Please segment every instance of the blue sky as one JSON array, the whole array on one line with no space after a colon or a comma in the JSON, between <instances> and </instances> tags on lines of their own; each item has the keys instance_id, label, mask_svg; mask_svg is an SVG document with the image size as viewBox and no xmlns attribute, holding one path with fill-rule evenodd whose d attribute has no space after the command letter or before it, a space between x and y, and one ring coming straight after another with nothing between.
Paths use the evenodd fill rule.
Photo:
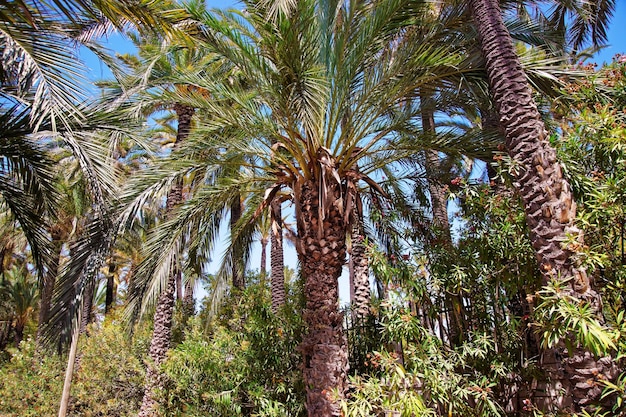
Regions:
<instances>
[{"instance_id":1,"label":"blue sky","mask_svg":"<svg viewBox=\"0 0 626 417\"><path fill-rule=\"evenodd\" d=\"M617 7L611 24L608 31L608 45L595 55L591 61L601 64L605 62L610 62L613 56L618 53L626 54L626 0L617 0ZM83 51L82 56L89 68L89 72L88 77L92 80L102 79L110 76L110 71L91 54ZM118 35L114 35L108 38L108 47L118 53L125 53L133 51L132 44ZM237 8L239 3L232 1L224 1L208 0L207 5L211 8L229 8L233 7ZM296 268L297 260L295 250L286 244L285 260L287 265L293 268ZM340 282L340 295L344 303L349 296L347 275L345 270ZM250 268L255 269L259 269L260 257L260 249L257 244L257 248L253 251ZM217 260L211 265L210 270L214 271L217 267L223 249L218 247L215 258Z\"/></svg>"},{"instance_id":2,"label":"blue sky","mask_svg":"<svg viewBox=\"0 0 626 417\"><path fill-rule=\"evenodd\" d=\"M600 51L595 57L594 61L600 64L606 62L610 62L614 55L618 53L626 54L626 1L622 0L616 0L616 11L612 19L612 23L609 27L608 33L608 46Z\"/></svg>"},{"instance_id":3,"label":"blue sky","mask_svg":"<svg viewBox=\"0 0 626 417\"><path fill-rule=\"evenodd\" d=\"M608 31L608 39L607 46L598 52L591 61L601 64L605 62L610 62L614 55L618 53L626 54L626 0L617 0L616 10ZM98 61L96 57L84 52L83 57L86 61L90 69L89 75L90 79L100 79L109 75L109 73L105 66ZM132 52L133 49L131 44L118 35L114 35L109 38L108 44L111 49L119 53ZM240 2L230 1L208 0L207 5L211 8L226 8L239 7Z\"/></svg>"}]
</instances>

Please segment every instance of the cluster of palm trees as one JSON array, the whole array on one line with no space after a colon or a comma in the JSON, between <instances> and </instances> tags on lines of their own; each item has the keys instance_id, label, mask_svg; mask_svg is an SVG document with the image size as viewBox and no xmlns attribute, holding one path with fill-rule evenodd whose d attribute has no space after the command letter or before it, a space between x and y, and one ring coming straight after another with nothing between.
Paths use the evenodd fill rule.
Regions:
<instances>
[{"instance_id":1,"label":"cluster of palm trees","mask_svg":"<svg viewBox=\"0 0 626 417\"><path fill-rule=\"evenodd\" d=\"M598 307L599 299L570 249L560 243L580 232L573 226L576 206L532 96L553 94L559 62L565 62L572 47L601 42L614 2L557 2L552 14L533 20L523 2L390 0L364 1L244 1L241 10L209 11L201 0L183 3L58 1L48 4L15 0L0 7L3 60L0 80L3 166L0 189L5 208L28 241L41 287L40 324L48 323L41 340L76 343L81 325L89 322L96 280L104 264L110 276L107 304L113 303L114 272L123 270L128 281L127 315L132 319L154 311L154 328L141 416L153 415L161 365L170 346L173 306L177 297L193 309L193 280L213 256L224 224L231 236L217 276L215 294L228 285L234 298L246 285L244 277L255 233L270 229L273 305L277 312L284 298L282 250L285 213L292 213L296 227L293 233L306 299L303 315L308 331L301 345L308 414L312 416L338 416L346 390L347 352L338 305L338 280L349 252L356 315L368 315L369 285L365 237L370 212L401 211L409 204L407 190L426 181L433 213L433 239L451 240L442 178L448 158L465 157L489 160L501 142L516 166L513 183L524 203L531 238L545 282L564 280L569 295ZM109 64L116 79L101 83L102 96L90 101L80 95L84 83L74 44L90 47ZM129 32L138 54L114 57L98 44L98 37L112 28ZM596 395L589 390L573 389L579 375L560 376L567 395L579 410ZM142 249L124 261L113 255L144 230L148 230ZM511 36L540 49L550 60L519 54ZM169 136L172 147L152 153L155 137ZM443 125L461 119L468 122L467 130ZM569 353L589 365L584 350ZM572 33L565 24L571 11L575 20ZM67 184L74 184L69 200L63 193ZM374 231L382 236L394 232L381 227ZM459 296L451 293L447 301L453 306Z\"/></svg>"}]
</instances>

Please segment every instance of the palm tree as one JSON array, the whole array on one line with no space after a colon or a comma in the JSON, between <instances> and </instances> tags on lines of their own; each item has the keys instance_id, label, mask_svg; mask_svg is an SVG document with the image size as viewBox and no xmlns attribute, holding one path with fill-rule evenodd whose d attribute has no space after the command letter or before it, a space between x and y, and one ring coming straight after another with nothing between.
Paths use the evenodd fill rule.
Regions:
<instances>
[{"instance_id":1,"label":"palm tree","mask_svg":"<svg viewBox=\"0 0 626 417\"><path fill-rule=\"evenodd\" d=\"M270 218L270 233L271 251L270 255L271 261L271 286L272 308L274 313L278 312L285 302L284 248L283 247L284 242L283 235L283 223L281 202L279 199L272 201L270 208L271 213Z\"/></svg>"},{"instance_id":2,"label":"palm tree","mask_svg":"<svg viewBox=\"0 0 626 417\"><path fill-rule=\"evenodd\" d=\"M33 317L37 305L38 297L37 287L33 278L24 267L20 268L13 266L12 270L7 271L6 279L0 287L0 294L2 294L4 299L9 301L12 311L13 329L14 327L15 335L14 341L17 348L23 339L25 327L29 319Z\"/></svg>"},{"instance_id":3,"label":"palm tree","mask_svg":"<svg viewBox=\"0 0 626 417\"><path fill-rule=\"evenodd\" d=\"M57 210L55 214L55 219L50 221L48 229L51 239L51 247L50 262L47 268L41 288L40 295L39 322L37 337L40 342L46 322L48 322L56 280L60 270L64 245L69 244L72 237L80 233L85 214L90 204L85 182L80 167L70 152L60 147L50 150L56 162L55 178L57 192L59 196Z\"/></svg>"},{"instance_id":4,"label":"palm tree","mask_svg":"<svg viewBox=\"0 0 626 417\"><path fill-rule=\"evenodd\" d=\"M154 90L165 92L172 89L188 94L192 93L187 85L177 82L176 75L181 68L193 67L202 68L202 55L199 50L192 48L181 50L178 44L169 45L165 52L161 47L159 38L142 38L137 36L132 38L139 49L139 58L128 56L121 57L134 73L124 76L117 74L122 88L121 98L114 96L116 101L123 103L128 100L136 100L135 104L136 112L147 114L160 110L167 109L174 112L177 125L174 149L179 148L191 131L195 108L182 101L168 100L167 94L155 95ZM165 289L159 296L154 317L154 327L149 354L151 362L146 373L146 387L139 415L151 415L156 403L154 396L160 379L158 367L164 361L171 342L171 330L175 296L178 290L178 298L182 300L182 269L177 265L171 272ZM164 217L169 217L183 201L183 182L179 177L172 184L167 194ZM109 84L110 88L116 84Z\"/></svg>"},{"instance_id":5,"label":"palm tree","mask_svg":"<svg viewBox=\"0 0 626 417\"><path fill-rule=\"evenodd\" d=\"M88 46L98 53L102 52L94 38L115 26L119 29L152 16L152 23L170 22L176 13L168 16L151 12L151 7L146 5L129 6L126 2L103 2L54 0L44 5L39 1L21 0L3 5L0 15L2 53L4 58L0 66L0 89L3 99L0 109L2 144L1 153L5 161L3 165L2 198L9 206L30 244L42 287L46 287L44 271L55 271L55 255L51 252L47 218L53 218L57 197L50 168L53 164L45 154L44 142L63 137L63 144L73 152L85 174L94 195L100 196L102 184L106 182L101 175L106 164L98 166L94 161L94 155L83 136L73 135L75 130L92 128L101 121L88 120L84 114L97 114L93 109L86 110L84 104L85 69L78 56L78 44ZM49 299L50 272L44 300ZM44 315L47 309L44 301Z\"/></svg>"},{"instance_id":6,"label":"palm tree","mask_svg":"<svg viewBox=\"0 0 626 417\"><path fill-rule=\"evenodd\" d=\"M471 0L469 4L479 36L492 96L500 117L500 123L505 133L507 151L518 168L515 178L515 186L523 201L532 244L536 251L544 285L553 280L563 282L566 294L592 306L596 314L600 314L601 299L592 288L585 270L575 260L576 246L582 244L583 238L579 229L574 225L576 205L573 199L570 185L564 176L554 150L549 143L548 136L510 36L504 24L498 1L492 0ZM598 398L601 393L590 384L579 384L580 381L587 381L588 367L598 367L602 373L611 373L612 362L608 367L592 360L590 353L579 348L569 354L567 369L571 369L563 379L566 398L571 396L576 411ZM545 359L545 367L554 372L559 367L557 358ZM610 17L610 13L605 13L603 17Z\"/></svg>"},{"instance_id":7,"label":"palm tree","mask_svg":"<svg viewBox=\"0 0 626 417\"><path fill-rule=\"evenodd\" d=\"M339 415L339 400L344 396L347 361L338 297L337 281L345 261L348 220L354 202L346 188L347 180L368 183L372 192L384 193L369 174L413 152L394 133L412 129L415 112L395 112L398 104L424 84L441 85L444 79L458 81L473 69L447 45L433 46L418 42L410 37L397 38L398 30L420 15L423 4L410 1L348 4L344 3L318 5L311 0L292 3L245 2L245 12L212 14L199 7L192 11L198 29L192 29L228 67L235 68L248 85L244 89L221 74L212 77L207 72L192 82L210 91L211 100L198 107L206 115L182 151L188 167L200 153L204 172L230 171L229 177L216 178L196 192L178 211L178 216L160 230L151 251L160 255L152 261L152 288L163 288L164 274L191 231L196 234L207 224L212 225L226 203L231 204L234 190L246 198L246 209L231 231L231 246L245 247L247 233L254 229L255 220L265 208L269 207L283 189L293 196L297 229L296 247L305 280L306 307L303 315L309 330L301 345L309 415ZM202 242L191 243L195 253ZM358 171L353 168L360 161Z\"/></svg>"}]
</instances>

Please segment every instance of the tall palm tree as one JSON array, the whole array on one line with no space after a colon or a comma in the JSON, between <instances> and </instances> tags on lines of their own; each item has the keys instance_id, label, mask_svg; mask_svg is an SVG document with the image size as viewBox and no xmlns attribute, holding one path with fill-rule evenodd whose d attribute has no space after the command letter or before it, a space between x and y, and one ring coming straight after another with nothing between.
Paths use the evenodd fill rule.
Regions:
<instances>
[{"instance_id":1,"label":"tall palm tree","mask_svg":"<svg viewBox=\"0 0 626 417\"><path fill-rule=\"evenodd\" d=\"M246 196L246 209L231 232L231 245L244 245L258 215L272 203L283 189L293 196L297 229L296 247L305 280L306 305L304 318L309 330L301 345L309 415L339 415L339 404L346 387L347 358L338 303L337 281L345 261L348 218L354 203L346 188L347 180L368 183L373 192L383 192L370 175L379 168L414 153L394 133L413 129L414 112L395 112L398 104L424 84L439 85L473 73L470 63L446 45L434 46L415 41L409 36L400 39L396 34L421 14L422 2L404 1L380 1L375 4L339 2L319 5L310 0L286 4L248 1L244 12L224 12L212 14L199 7L193 10L199 39L228 66L237 70L249 86L242 88L222 75L203 74L193 82L211 92L211 100L198 107L207 115L181 152L187 155L187 167L201 154L205 172L217 172L217 167L229 167L230 176L215 179L197 191L181 208L176 219L163 226L151 251L160 254L153 262L152 287L163 287L166 271L191 230L195 233L206 224L212 224L226 202L231 203L234 189ZM360 171L353 170L359 161Z\"/></svg>"},{"instance_id":2,"label":"tall palm tree","mask_svg":"<svg viewBox=\"0 0 626 417\"><path fill-rule=\"evenodd\" d=\"M92 127L94 121L84 116L93 112L85 109L86 68L78 57L78 45L85 45L97 52L101 51L94 39L113 27L122 28L152 16L152 22L164 23L174 21L168 16L152 13L149 5L130 6L124 2L103 2L54 0L45 4L37 1L20 0L4 4L0 10L1 48L4 58L0 66L0 93L3 98L0 113L2 120L2 154L6 162L3 166L2 197L7 203L30 243L42 286L44 285L44 271L55 269L53 251L49 247L48 218L53 218L57 195L49 168L53 164L44 153L44 142L62 137L65 146L74 153L88 180L90 189L99 196L101 185L111 178L103 179L102 174L106 164L98 166L89 143L71 132Z\"/></svg>"},{"instance_id":3,"label":"tall palm tree","mask_svg":"<svg viewBox=\"0 0 626 417\"><path fill-rule=\"evenodd\" d=\"M195 68L202 69L202 55L199 50L192 48L181 48L181 44L164 44L162 39L155 36L147 37L133 36L133 40L139 51L139 57L128 55L120 57L132 72L128 74L117 72L118 84L109 82L111 101L122 104L129 101L133 102L134 112L147 115L156 111L168 110L174 113L176 121L176 138L174 142L174 150L179 147L191 131L195 108L182 100L172 100L168 98L167 92L174 89L184 95L194 94L189 86L177 81L177 73L185 68ZM160 379L158 368L165 358L171 342L171 330L175 296L182 300L182 270L177 264L172 270L166 286L157 301L154 319L154 327L149 354L151 362L146 373L146 387L139 416L151 415L156 404L154 397ZM164 216L169 218L183 201L183 178L176 178L167 193ZM121 91L116 91L115 87L121 87Z\"/></svg>"},{"instance_id":4,"label":"tall palm tree","mask_svg":"<svg viewBox=\"0 0 626 417\"><path fill-rule=\"evenodd\" d=\"M271 251L270 256L271 262L271 287L272 309L275 313L279 311L281 307L285 302L285 297L284 250L282 207L280 200L275 200L271 202L270 211L271 211L270 220L271 228L270 233Z\"/></svg>"},{"instance_id":5,"label":"tall palm tree","mask_svg":"<svg viewBox=\"0 0 626 417\"><path fill-rule=\"evenodd\" d=\"M471 0L469 3L478 33L493 98L506 139L506 149L518 168L515 178L515 186L523 201L532 244L537 253L538 261L545 285L554 279L563 283L566 294L592 306L596 313L600 315L601 301L599 296L593 289L584 268L577 264L574 257L577 244L582 244L583 237L580 231L574 224L576 209L570 185L564 176L535 103L525 74L521 66L509 33L504 25L501 10L496 0ZM601 393L591 384L579 382L587 381L588 367L596 367L603 373L612 373L613 364L604 365L592 360L592 354L578 347L566 360L568 372L562 380L566 391L565 400L570 397L576 411L598 398ZM545 364L549 370L556 371L559 366L558 359L553 358ZM602 17L611 17L606 12ZM571 242L566 247L563 242ZM606 2L609 6L614 2Z\"/></svg>"}]
</instances>

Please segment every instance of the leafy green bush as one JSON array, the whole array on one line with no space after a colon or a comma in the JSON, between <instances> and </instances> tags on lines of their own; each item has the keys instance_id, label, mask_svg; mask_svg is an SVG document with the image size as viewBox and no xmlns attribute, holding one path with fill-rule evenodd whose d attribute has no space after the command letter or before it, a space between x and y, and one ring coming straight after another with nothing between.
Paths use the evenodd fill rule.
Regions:
<instances>
[{"instance_id":1,"label":"leafy green bush","mask_svg":"<svg viewBox=\"0 0 626 417\"><path fill-rule=\"evenodd\" d=\"M93 329L90 336L82 338L78 356L78 366L75 370L72 386L69 415L76 417L114 417L135 416L143 394L144 372L143 359L147 350L147 335L143 333L137 335L132 343L125 337L125 333L117 321L106 322L100 329ZM0 415L4 417L37 417L57 415L63 385L66 359L53 354L37 353L35 341L28 339L17 349L11 351L12 355L10 361L0 365Z\"/></svg>"},{"instance_id":2,"label":"leafy green bush","mask_svg":"<svg viewBox=\"0 0 626 417\"><path fill-rule=\"evenodd\" d=\"M504 416L505 412L499 388L509 373L504 362L507 358L495 353L494 342L489 336L482 334L471 334L463 344L454 350L445 346L439 338L429 333L410 312L389 308L381 321L385 329L384 333L394 340L403 340L400 354L396 348L370 354L370 364L380 370L374 374L354 376L350 378L351 395L343 404L343 412L348 417L392 416L403 417L448 415L471 416Z\"/></svg>"},{"instance_id":3,"label":"leafy green bush","mask_svg":"<svg viewBox=\"0 0 626 417\"><path fill-rule=\"evenodd\" d=\"M260 285L253 285L235 302L231 299L229 304L225 304L217 316L209 319L202 315L209 323L203 323L201 319L193 321L184 341L172 350L164 368L168 380L163 394L165 407L164 414L168 416L228 416L249 415L273 417L304 415L304 391L299 368L301 357L297 351L302 335L303 327L299 311L300 296L298 291L290 293L290 299L279 314L273 314L268 290Z\"/></svg>"},{"instance_id":4,"label":"leafy green bush","mask_svg":"<svg viewBox=\"0 0 626 417\"><path fill-rule=\"evenodd\" d=\"M19 349L10 349L11 359L0 367L0 414L4 417L28 417L53 416L57 414L63 383L65 366L62 359L55 355L38 357L34 340L28 338L22 342Z\"/></svg>"},{"instance_id":5,"label":"leafy green bush","mask_svg":"<svg viewBox=\"0 0 626 417\"><path fill-rule=\"evenodd\" d=\"M145 376L144 358L146 357L149 344L149 333L143 330L136 334L131 342L123 328L118 321L107 321L102 328L85 338L79 352L79 365L74 376L72 387L71 416L97 417L117 417L134 416L139 408L143 395Z\"/></svg>"}]
</instances>

